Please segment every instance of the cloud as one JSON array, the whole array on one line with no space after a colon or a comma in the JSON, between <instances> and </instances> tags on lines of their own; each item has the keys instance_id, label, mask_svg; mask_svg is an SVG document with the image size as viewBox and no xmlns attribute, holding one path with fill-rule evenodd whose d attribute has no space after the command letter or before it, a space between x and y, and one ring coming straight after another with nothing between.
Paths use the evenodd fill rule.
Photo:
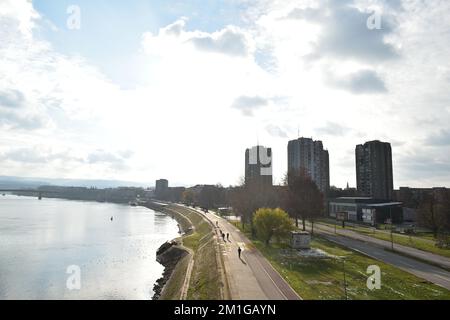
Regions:
<instances>
[{"instance_id":1,"label":"cloud","mask_svg":"<svg viewBox=\"0 0 450 320\"><path fill-rule=\"evenodd\" d=\"M187 18L181 18L173 23L159 29L158 34L155 35L150 32L144 33L142 40L144 48L147 53L163 55L172 54L176 53L177 49L185 45L191 44L195 49L206 52L214 53L218 53L234 57L245 57L251 54L252 48L251 43L251 39L243 30L238 27L230 25L218 31L210 33L197 30L193 31L185 31Z\"/></svg>"},{"instance_id":2,"label":"cloud","mask_svg":"<svg viewBox=\"0 0 450 320\"><path fill-rule=\"evenodd\" d=\"M114 153L99 149L91 153L87 157L87 162L90 164L106 164L116 169L121 169L121 170L126 168L126 160L130 158L132 153L129 151L125 151Z\"/></svg>"},{"instance_id":3,"label":"cloud","mask_svg":"<svg viewBox=\"0 0 450 320\"><path fill-rule=\"evenodd\" d=\"M161 28L159 34L162 35L179 37L182 33L183 32L186 25L186 18L180 18L180 19L171 24L170 24L163 28Z\"/></svg>"},{"instance_id":4,"label":"cloud","mask_svg":"<svg viewBox=\"0 0 450 320\"><path fill-rule=\"evenodd\" d=\"M269 99L258 96L241 96L237 98L236 98L231 107L239 110L246 116L252 116L254 115L254 111L261 108L265 106L269 103Z\"/></svg>"},{"instance_id":5,"label":"cloud","mask_svg":"<svg viewBox=\"0 0 450 320\"><path fill-rule=\"evenodd\" d=\"M17 90L0 90L0 107L11 108L19 108L23 106L25 101L25 98L22 92Z\"/></svg>"},{"instance_id":6,"label":"cloud","mask_svg":"<svg viewBox=\"0 0 450 320\"><path fill-rule=\"evenodd\" d=\"M267 125L266 128L266 130L271 136L279 138L288 138L288 134L281 128L279 126L273 125Z\"/></svg>"},{"instance_id":7,"label":"cloud","mask_svg":"<svg viewBox=\"0 0 450 320\"><path fill-rule=\"evenodd\" d=\"M382 5L388 8L389 9L397 11L404 11L403 0L382 0Z\"/></svg>"},{"instance_id":8,"label":"cloud","mask_svg":"<svg viewBox=\"0 0 450 320\"><path fill-rule=\"evenodd\" d=\"M55 161L61 161L65 162L70 161L75 161L79 162L83 160L82 159L72 156L67 150L56 152L51 148L39 146L32 147L27 147L15 148L6 152L0 153L0 157L3 161L7 160L20 163L33 164L48 164Z\"/></svg>"},{"instance_id":9,"label":"cloud","mask_svg":"<svg viewBox=\"0 0 450 320\"><path fill-rule=\"evenodd\" d=\"M249 54L249 46L246 34L236 27L232 26L229 26L217 32L210 34L201 34L195 37L192 37L190 40L198 49L206 51L226 54L234 56L239 56L244 57Z\"/></svg>"},{"instance_id":10,"label":"cloud","mask_svg":"<svg viewBox=\"0 0 450 320\"><path fill-rule=\"evenodd\" d=\"M446 154L438 153L423 155L413 153L408 155L400 156L394 169L400 174L403 175L403 179L406 180L410 179L421 182L425 182L434 181L434 187L441 183L447 184L450 178L450 163L448 160L449 152L446 152Z\"/></svg>"},{"instance_id":11,"label":"cloud","mask_svg":"<svg viewBox=\"0 0 450 320\"><path fill-rule=\"evenodd\" d=\"M425 141L426 144L430 146L450 146L450 130L446 129L442 129L437 133L429 136Z\"/></svg>"},{"instance_id":12,"label":"cloud","mask_svg":"<svg viewBox=\"0 0 450 320\"><path fill-rule=\"evenodd\" d=\"M21 113L13 111L4 111L0 110L0 127L4 126L11 129L32 130L43 128L47 125L47 121L41 116L42 115Z\"/></svg>"},{"instance_id":13,"label":"cloud","mask_svg":"<svg viewBox=\"0 0 450 320\"><path fill-rule=\"evenodd\" d=\"M34 9L31 1L3 0L2 1L0 7L0 23L2 27L0 30L0 35L3 35L3 30L7 34L7 30L11 27L13 27L19 31L21 35L27 38L32 38L32 31L36 25L36 21L41 17Z\"/></svg>"},{"instance_id":14,"label":"cloud","mask_svg":"<svg viewBox=\"0 0 450 320\"><path fill-rule=\"evenodd\" d=\"M327 122L326 126L319 128L315 130L317 134L321 135L338 136L344 136L350 132L352 130L347 127L346 127L334 122Z\"/></svg>"},{"instance_id":15,"label":"cloud","mask_svg":"<svg viewBox=\"0 0 450 320\"><path fill-rule=\"evenodd\" d=\"M367 27L367 22L373 13L368 11L363 11L355 6L353 1L321 1L322 5L317 8L297 8L292 10L285 18L303 20L318 24L321 29L320 35L314 44L314 50L308 57L315 59L326 57L331 57L341 59L354 59L369 63L380 62L397 58L399 55L394 46L386 41L386 37L394 31L395 27L394 20L387 12L383 12L381 16L381 28L372 30Z\"/></svg>"},{"instance_id":16,"label":"cloud","mask_svg":"<svg viewBox=\"0 0 450 320\"><path fill-rule=\"evenodd\" d=\"M132 151L127 150L125 151L111 152L100 149L94 150L89 152L84 156L73 150L66 148L57 149L59 148L36 145L31 147L10 148L8 151L0 152L0 160L5 161L10 161L23 164L28 164L53 165L57 162L64 164L73 163L79 166L86 165L105 165L115 170L122 170L128 167L126 163L132 156Z\"/></svg>"},{"instance_id":17,"label":"cloud","mask_svg":"<svg viewBox=\"0 0 450 320\"><path fill-rule=\"evenodd\" d=\"M15 89L0 90L0 127L7 127L11 129L32 130L43 128L48 124L48 121L44 115L38 113L31 109L27 108L24 94L20 91Z\"/></svg>"},{"instance_id":18,"label":"cloud","mask_svg":"<svg viewBox=\"0 0 450 320\"><path fill-rule=\"evenodd\" d=\"M126 180L152 180L154 173L185 183L235 183L242 170L242 150L255 142L252 133L261 132L279 158L274 164L274 172L286 172L285 154L287 135L299 126L305 136L324 135L332 157L337 160L330 170L332 184L343 185L354 178L354 145L370 139L392 141L409 141L406 145L394 144L394 172L397 183L427 186L450 181L445 164L450 156L447 149L426 147L433 145L448 146L449 100L447 60L450 53L448 38L450 1L436 1L431 5L421 0L400 1L382 0L329 1L289 0L278 1L260 0L253 2L243 16L252 18L242 21L238 15L232 20L239 26L228 26L220 20L213 21L214 31L192 26L207 25L181 18L162 27L155 33L143 33L139 50L132 41L140 35L127 30L110 37L118 43L128 37L120 60L132 59L138 54L136 73L141 80L138 86L126 90L115 85L94 65L99 56L110 57L109 53L96 50L95 56L73 56L67 52L78 49L71 45L64 48L64 54L57 49L66 43L56 34L41 32L33 26L43 24L28 0L2 0L0 6L0 145L1 169L4 173L76 178L94 174L99 177ZM201 154L207 144L213 153L230 152L219 165L225 169L220 172L200 161L186 157L180 167L179 154ZM368 30L366 23L374 8L382 8L382 30ZM115 69L113 73L127 79L129 71ZM180 144L180 136L195 143ZM434 153L425 159L419 155L429 152ZM406 152L414 152L408 159L402 158ZM351 124L351 133L347 135L345 126ZM81 45L89 45L89 41L79 39ZM32 148L36 144L52 148ZM152 139L163 133L165 139ZM434 115L435 121L423 121ZM175 129L167 131L167 122Z\"/></svg>"},{"instance_id":19,"label":"cloud","mask_svg":"<svg viewBox=\"0 0 450 320\"><path fill-rule=\"evenodd\" d=\"M326 76L328 84L337 88L343 89L351 92L355 94L371 94L386 93L387 91L385 84L378 74L372 70L360 70L360 71L352 73L342 77L337 77L329 72L327 72Z\"/></svg>"}]
</instances>

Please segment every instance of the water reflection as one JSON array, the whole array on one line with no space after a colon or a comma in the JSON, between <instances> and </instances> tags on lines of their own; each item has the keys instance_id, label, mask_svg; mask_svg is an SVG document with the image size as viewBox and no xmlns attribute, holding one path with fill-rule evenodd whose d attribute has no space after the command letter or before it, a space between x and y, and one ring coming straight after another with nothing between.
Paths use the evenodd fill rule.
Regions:
<instances>
[{"instance_id":1,"label":"water reflection","mask_svg":"<svg viewBox=\"0 0 450 320\"><path fill-rule=\"evenodd\" d=\"M153 285L163 272L163 267L155 261L155 252L162 243L176 237L178 229L175 221L164 215L145 208L111 204L47 199L40 201L35 198L8 196L0 196L0 299L150 299L153 294ZM71 291L66 288L66 282L69 275L65 271L69 265L78 265L81 269L81 289Z\"/></svg>"}]
</instances>

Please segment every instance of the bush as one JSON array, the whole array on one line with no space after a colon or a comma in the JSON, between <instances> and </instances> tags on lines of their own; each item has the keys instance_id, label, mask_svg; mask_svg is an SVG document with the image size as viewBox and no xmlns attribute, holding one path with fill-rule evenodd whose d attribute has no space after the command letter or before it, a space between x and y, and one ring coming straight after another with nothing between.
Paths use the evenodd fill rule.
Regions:
<instances>
[{"instance_id":1,"label":"bush","mask_svg":"<svg viewBox=\"0 0 450 320\"><path fill-rule=\"evenodd\" d=\"M288 236L290 231L294 230L294 226L287 213L280 209L275 209L263 208L256 211L254 215L253 220L254 227L256 231L257 237L263 241L268 246L273 237L280 239Z\"/></svg>"}]
</instances>

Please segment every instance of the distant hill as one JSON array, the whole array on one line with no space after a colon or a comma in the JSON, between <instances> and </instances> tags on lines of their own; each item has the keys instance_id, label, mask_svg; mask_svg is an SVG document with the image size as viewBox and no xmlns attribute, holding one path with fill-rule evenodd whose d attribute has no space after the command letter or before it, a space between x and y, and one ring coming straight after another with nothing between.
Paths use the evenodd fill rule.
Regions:
<instances>
[{"instance_id":1,"label":"distant hill","mask_svg":"<svg viewBox=\"0 0 450 320\"><path fill-rule=\"evenodd\" d=\"M135 182L114 180L99 180L77 179L63 179L41 178L22 177L6 176L0 176L0 188L35 188L44 185L62 186L85 187L107 188L128 187L142 187L146 188L154 185L154 183L147 183L149 184Z\"/></svg>"}]
</instances>

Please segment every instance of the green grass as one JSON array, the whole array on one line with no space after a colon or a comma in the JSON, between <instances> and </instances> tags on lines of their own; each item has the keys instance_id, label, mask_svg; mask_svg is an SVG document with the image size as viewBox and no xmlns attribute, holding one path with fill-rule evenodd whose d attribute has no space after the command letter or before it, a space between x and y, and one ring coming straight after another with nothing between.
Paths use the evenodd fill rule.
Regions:
<instances>
[{"instance_id":1,"label":"green grass","mask_svg":"<svg viewBox=\"0 0 450 320\"><path fill-rule=\"evenodd\" d=\"M435 245L435 241L434 237L429 234L423 233L416 235L406 235L400 234L393 232L393 241L398 244L410 247L439 255L450 258L450 249L439 248ZM387 241L391 241L391 237L389 232L379 230L375 230L364 227L360 227L346 226L345 229L353 231L378 239ZM334 228L334 224L321 222L321 223ZM342 225L337 225L337 229L343 230Z\"/></svg>"},{"instance_id":2,"label":"green grass","mask_svg":"<svg viewBox=\"0 0 450 320\"><path fill-rule=\"evenodd\" d=\"M191 276L190 286L188 292L188 300L221 300L221 295L220 288L223 286L220 275L218 271L218 266L217 264L214 240L212 237L208 237L207 242L202 246L197 251Z\"/></svg>"},{"instance_id":3,"label":"green grass","mask_svg":"<svg viewBox=\"0 0 450 320\"><path fill-rule=\"evenodd\" d=\"M221 289L223 285L218 269L216 254L216 249L211 226L200 214L192 210L182 207L177 206L174 210L190 220L193 224L194 228L194 232L183 237L183 245L194 251L194 263L190 280L187 298L190 300L216 300L221 299Z\"/></svg>"},{"instance_id":4,"label":"green grass","mask_svg":"<svg viewBox=\"0 0 450 320\"><path fill-rule=\"evenodd\" d=\"M315 237L312 242L312 247L322 250L335 257L326 259L308 258L303 258L296 255L294 250L283 244L273 244L267 247L258 240L252 239L253 243L300 296L304 299L345 299L342 257L345 257L345 263L348 299L357 300L380 300L427 299L450 299L450 291L421 279L399 269L338 245L319 237ZM367 277L366 270L369 265L379 265L382 273L381 278L382 284L380 290L369 290L366 285ZM246 231L247 235L250 239L250 233ZM241 229L241 224L235 224Z\"/></svg>"},{"instance_id":5,"label":"green grass","mask_svg":"<svg viewBox=\"0 0 450 320\"><path fill-rule=\"evenodd\" d=\"M166 284L165 283L164 289L159 300L179 300L181 296L181 288L184 282L185 277L187 270L189 262L189 256L185 256L178 262L170 278Z\"/></svg>"}]
</instances>

